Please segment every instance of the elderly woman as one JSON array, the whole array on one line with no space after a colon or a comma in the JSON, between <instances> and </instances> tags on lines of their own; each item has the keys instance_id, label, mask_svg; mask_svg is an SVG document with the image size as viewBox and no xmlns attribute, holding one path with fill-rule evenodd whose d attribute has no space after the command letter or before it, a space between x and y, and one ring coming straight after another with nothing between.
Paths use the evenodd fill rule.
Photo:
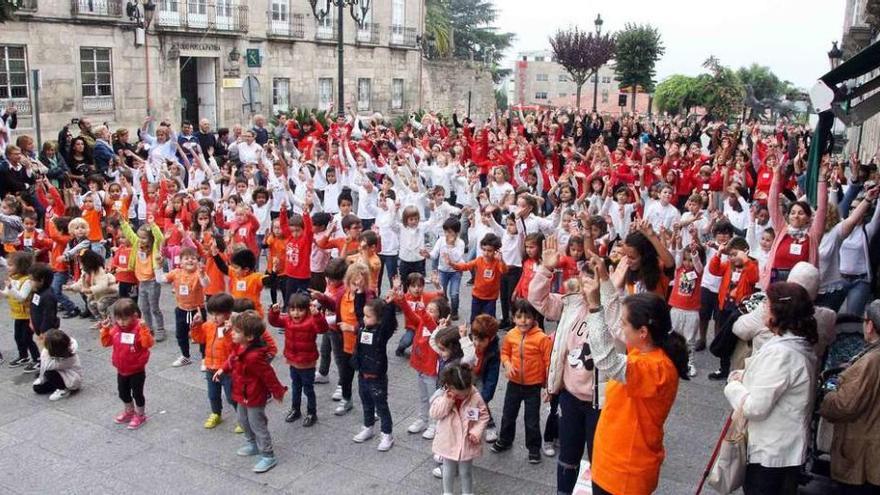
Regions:
<instances>
[{"instance_id":1,"label":"elderly woman","mask_svg":"<svg viewBox=\"0 0 880 495\"><path fill-rule=\"evenodd\" d=\"M880 300L875 300L867 305L863 331L866 343L864 350L851 359L846 370L838 377L837 388L826 395L819 410L820 415L835 424L831 452L831 476L839 485L839 495L875 494L880 492L880 465L876 462L880 454L880 382L877 378L880 373Z\"/></svg>"},{"instance_id":2,"label":"elderly woman","mask_svg":"<svg viewBox=\"0 0 880 495\"><path fill-rule=\"evenodd\" d=\"M152 136L148 132L149 125L154 119L148 116L144 120L141 130L141 138L148 146L148 162L152 164L157 164L164 163L167 159L178 163L178 151L182 157L183 153L178 143L176 135L170 126L163 125L159 125L156 130L156 135Z\"/></svg>"},{"instance_id":3,"label":"elderly woman","mask_svg":"<svg viewBox=\"0 0 880 495\"><path fill-rule=\"evenodd\" d=\"M797 477L806 457L817 370L817 359L812 347L818 340L813 302L803 286L787 282L778 282L768 286L764 312L765 325L774 335L750 358L745 370L731 373L724 393L731 406L742 411L743 416L748 420L748 462L743 489L746 495L794 495L797 491Z\"/></svg>"}]
</instances>

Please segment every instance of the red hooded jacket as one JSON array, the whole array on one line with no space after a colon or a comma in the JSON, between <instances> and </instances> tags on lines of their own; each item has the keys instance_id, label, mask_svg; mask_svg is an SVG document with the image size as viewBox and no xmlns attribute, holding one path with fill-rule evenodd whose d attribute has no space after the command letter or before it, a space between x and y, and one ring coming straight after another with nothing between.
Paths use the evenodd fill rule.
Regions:
<instances>
[{"instance_id":1,"label":"red hooded jacket","mask_svg":"<svg viewBox=\"0 0 880 495\"><path fill-rule=\"evenodd\" d=\"M235 402L246 407L260 407L265 405L270 394L280 401L286 393L287 387L281 384L269 362L267 345L260 341L246 347L236 346L223 368L224 373L231 373L232 379L232 397Z\"/></svg>"},{"instance_id":2,"label":"red hooded jacket","mask_svg":"<svg viewBox=\"0 0 880 495\"><path fill-rule=\"evenodd\" d=\"M123 328L118 325L102 328L100 337L102 346L107 347L112 347L112 363L121 376L130 376L144 371L150 356L150 348L154 343L153 337L145 323L138 319L133 319L128 328Z\"/></svg>"},{"instance_id":3,"label":"red hooded jacket","mask_svg":"<svg viewBox=\"0 0 880 495\"><path fill-rule=\"evenodd\" d=\"M268 316L268 320L271 325L280 328L284 328L285 341L284 346L284 356L289 365L296 367L313 367L319 356L316 341L317 334L328 332L329 326L323 314L306 316L301 322L294 322L288 314L282 314L276 309L270 309Z\"/></svg>"}]
</instances>

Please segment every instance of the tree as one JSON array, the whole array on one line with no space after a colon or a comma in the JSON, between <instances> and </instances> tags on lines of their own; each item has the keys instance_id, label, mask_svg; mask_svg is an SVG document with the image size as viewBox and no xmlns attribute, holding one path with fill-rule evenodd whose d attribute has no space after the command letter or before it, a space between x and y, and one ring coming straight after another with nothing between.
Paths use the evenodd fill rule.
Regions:
<instances>
[{"instance_id":1,"label":"tree","mask_svg":"<svg viewBox=\"0 0 880 495\"><path fill-rule=\"evenodd\" d=\"M495 96L496 108L500 111L506 111L508 108L508 99L506 91L502 89L495 89Z\"/></svg>"},{"instance_id":2,"label":"tree","mask_svg":"<svg viewBox=\"0 0 880 495\"><path fill-rule=\"evenodd\" d=\"M754 96L758 101L771 100L776 100L784 94L786 88L783 82L773 73L769 67L763 66L754 63L747 67L742 67L737 70L736 74L744 86L751 86Z\"/></svg>"},{"instance_id":3,"label":"tree","mask_svg":"<svg viewBox=\"0 0 880 495\"><path fill-rule=\"evenodd\" d=\"M576 100L577 108L580 109L581 94L583 85L592 74L598 76L598 70L613 57L615 45L614 39L612 35L596 36L591 32L587 33L575 27L568 30L558 30L549 40L554 53L555 61L564 67L576 85Z\"/></svg>"},{"instance_id":4,"label":"tree","mask_svg":"<svg viewBox=\"0 0 880 495\"><path fill-rule=\"evenodd\" d=\"M615 68L617 79L622 87L630 87L632 96L632 108L635 112L637 87L641 87L649 93L654 89L655 64L665 52L659 31L651 25L639 25L627 23L624 30L618 33L616 37Z\"/></svg>"},{"instance_id":5,"label":"tree","mask_svg":"<svg viewBox=\"0 0 880 495\"><path fill-rule=\"evenodd\" d=\"M668 112L674 115L681 113L688 114L693 107L702 105L703 93L703 81L698 80L698 78L677 74L669 77L658 84L654 93L654 102L659 112Z\"/></svg>"},{"instance_id":6,"label":"tree","mask_svg":"<svg viewBox=\"0 0 880 495\"><path fill-rule=\"evenodd\" d=\"M429 41L428 52L430 58L444 58L450 55L452 51L452 29L450 23L448 0L426 0L425 28L425 39Z\"/></svg>"},{"instance_id":7,"label":"tree","mask_svg":"<svg viewBox=\"0 0 880 495\"><path fill-rule=\"evenodd\" d=\"M697 77L702 96L701 103L708 113L713 115L717 118L725 119L740 111L742 107L745 94L744 86L735 72L731 69L720 64L717 58L711 57L702 65L709 70L710 74L702 74Z\"/></svg>"}]
</instances>

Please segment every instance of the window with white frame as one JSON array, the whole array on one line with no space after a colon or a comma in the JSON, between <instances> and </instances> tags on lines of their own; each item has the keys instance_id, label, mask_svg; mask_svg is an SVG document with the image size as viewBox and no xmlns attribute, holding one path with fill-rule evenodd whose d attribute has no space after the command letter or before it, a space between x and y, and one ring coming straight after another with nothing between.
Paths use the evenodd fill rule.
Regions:
<instances>
[{"instance_id":1,"label":"window with white frame","mask_svg":"<svg viewBox=\"0 0 880 495\"><path fill-rule=\"evenodd\" d=\"M611 82L611 77L609 76L602 76L601 81L604 84L610 84Z\"/></svg>"},{"instance_id":2,"label":"window with white frame","mask_svg":"<svg viewBox=\"0 0 880 495\"><path fill-rule=\"evenodd\" d=\"M540 73L536 75L536 80L540 82L545 82L549 80L548 75L549 74Z\"/></svg>"},{"instance_id":3,"label":"window with white frame","mask_svg":"<svg viewBox=\"0 0 880 495\"><path fill-rule=\"evenodd\" d=\"M333 31L335 24L333 11L335 10L331 8L331 9L326 15L323 19L318 21L317 30L318 37L324 39L328 39L333 37Z\"/></svg>"},{"instance_id":4,"label":"window with white frame","mask_svg":"<svg viewBox=\"0 0 880 495\"><path fill-rule=\"evenodd\" d=\"M333 101L333 78L319 78L318 83L319 86L318 91L319 98L318 107L322 110L328 110Z\"/></svg>"},{"instance_id":5,"label":"window with white frame","mask_svg":"<svg viewBox=\"0 0 880 495\"><path fill-rule=\"evenodd\" d=\"M287 112L290 107L289 88L290 82L288 78L273 78L272 83L272 92L273 112Z\"/></svg>"},{"instance_id":6,"label":"window with white frame","mask_svg":"<svg viewBox=\"0 0 880 495\"><path fill-rule=\"evenodd\" d=\"M272 21L276 21L287 22L289 18L289 5L288 0L272 0L271 5L271 17Z\"/></svg>"},{"instance_id":7,"label":"window with white frame","mask_svg":"<svg viewBox=\"0 0 880 495\"><path fill-rule=\"evenodd\" d=\"M111 49L107 48L81 48L80 53L82 88L82 97L108 97L112 96L112 82Z\"/></svg>"},{"instance_id":8,"label":"window with white frame","mask_svg":"<svg viewBox=\"0 0 880 495\"><path fill-rule=\"evenodd\" d=\"M395 44L399 44L404 42L405 24L405 0L392 0L392 18L391 22L392 26L392 38L391 42Z\"/></svg>"},{"instance_id":9,"label":"window with white frame","mask_svg":"<svg viewBox=\"0 0 880 495\"><path fill-rule=\"evenodd\" d=\"M20 45L0 45L0 98L27 98L28 96L26 53L25 47Z\"/></svg>"},{"instance_id":10,"label":"window with white frame","mask_svg":"<svg viewBox=\"0 0 880 495\"><path fill-rule=\"evenodd\" d=\"M392 82L391 108L397 110L404 108L404 79L394 78Z\"/></svg>"},{"instance_id":11,"label":"window with white frame","mask_svg":"<svg viewBox=\"0 0 880 495\"><path fill-rule=\"evenodd\" d=\"M569 81L568 76L567 74L559 74L558 77L558 82L567 82Z\"/></svg>"},{"instance_id":12,"label":"window with white frame","mask_svg":"<svg viewBox=\"0 0 880 495\"><path fill-rule=\"evenodd\" d=\"M547 92L543 91L539 92L536 92L535 95L535 99L538 100L545 100L549 97L548 96Z\"/></svg>"},{"instance_id":13,"label":"window with white frame","mask_svg":"<svg viewBox=\"0 0 880 495\"><path fill-rule=\"evenodd\" d=\"M367 78L358 78L357 83L357 107L358 111L366 111L370 110L371 102L371 79Z\"/></svg>"}]
</instances>

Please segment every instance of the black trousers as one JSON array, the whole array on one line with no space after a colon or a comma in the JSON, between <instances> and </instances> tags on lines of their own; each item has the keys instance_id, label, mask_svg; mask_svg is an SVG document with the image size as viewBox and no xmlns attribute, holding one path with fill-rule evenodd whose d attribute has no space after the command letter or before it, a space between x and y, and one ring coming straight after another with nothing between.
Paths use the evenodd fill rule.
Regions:
<instances>
[{"instance_id":1,"label":"black trousers","mask_svg":"<svg viewBox=\"0 0 880 495\"><path fill-rule=\"evenodd\" d=\"M14 338L20 358L27 358L29 353L31 359L35 361L39 359L39 350L35 342L34 342L29 319L14 319Z\"/></svg>"},{"instance_id":2,"label":"black trousers","mask_svg":"<svg viewBox=\"0 0 880 495\"><path fill-rule=\"evenodd\" d=\"M190 311L175 307L175 335L182 357L191 358L190 349L190 333L191 321L197 312L201 314L202 320L206 322L206 312L204 307Z\"/></svg>"},{"instance_id":3,"label":"black trousers","mask_svg":"<svg viewBox=\"0 0 880 495\"><path fill-rule=\"evenodd\" d=\"M339 384L342 390L343 399L346 401L352 401L352 385L355 374L355 370L352 364L352 354L349 354L342 351L336 358L337 367L339 375Z\"/></svg>"},{"instance_id":4,"label":"black trousers","mask_svg":"<svg viewBox=\"0 0 880 495\"><path fill-rule=\"evenodd\" d=\"M63 390L67 388L60 374L54 370L47 370L43 376L44 380L43 383L33 385L33 389L35 393L43 395L44 394L49 394L57 390Z\"/></svg>"},{"instance_id":5,"label":"black trousers","mask_svg":"<svg viewBox=\"0 0 880 495\"><path fill-rule=\"evenodd\" d=\"M117 382L119 398L126 404L130 404L134 400L135 405L142 408L145 404L145 398L143 393L145 381L145 372L143 371L132 375L124 376L120 374L117 375Z\"/></svg>"},{"instance_id":6,"label":"black trousers","mask_svg":"<svg viewBox=\"0 0 880 495\"><path fill-rule=\"evenodd\" d=\"M557 493L567 494L572 492L577 481L577 476L586 446L587 459L591 459L593 448L595 432L600 415L600 410L594 408L592 403L580 400L563 388L559 395L559 405L560 411L559 418L560 444L558 452L557 477Z\"/></svg>"},{"instance_id":7,"label":"black trousers","mask_svg":"<svg viewBox=\"0 0 880 495\"><path fill-rule=\"evenodd\" d=\"M328 331L321 336L321 341L319 349L320 355L318 369L318 373L325 376L330 372L331 356L336 363L339 372L338 364L343 357L343 345L341 332L333 331Z\"/></svg>"},{"instance_id":8,"label":"black trousers","mask_svg":"<svg viewBox=\"0 0 880 495\"><path fill-rule=\"evenodd\" d=\"M770 468L762 466L759 464L751 463L747 465L743 489L744 495L796 495L798 486L798 475L800 470L800 466L795 466L776 468Z\"/></svg>"},{"instance_id":9,"label":"black trousers","mask_svg":"<svg viewBox=\"0 0 880 495\"><path fill-rule=\"evenodd\" d=\"M837 483L837 490L835 493L838 495L880 495L880 486L874 485L867 483L859 485L852 485L841 483Z\"/></svg>"},{"instance_id":10,"label":"black trousers","mask_svg":"<svg viewBox=\"0 0 880 495\"><path fill-rule=\"evenodd\" d=\"M500 293L502 319L501 324L501 328L512 327L512 315L510 314L511 306L511 300L513 292L522 274L522 268L518 266L509 266L507 271L502 275Z\"/></svg>"},{"instance_id":11,"label":"black trousers","mask_svg":"<svg viewBox=\"0 0 880 495\"><path fill-rule=\"evenodd\" d=\"M410 262L401 260L399 263L399 274L404 292L408 291L408 276L412 273L419 273L424 276L426 274L425 261Z\"/></svg>"},{"instance_id":12,"label":"black trousers","mask_svg":"<svg viewBox=\"0 0 880 495\"><path fill-rule=\"evenodd\" d=\"M505 446L511 445L515 439L516 427L516 421L519 415L520 405L524 403L524 421L526 441L526 446L530 454L539 454L541 445L540 412L541 399L540 395L541 385L524 385L508 382L503 406L501 426L498 442Z\"/></svg>"}]
</instances>

